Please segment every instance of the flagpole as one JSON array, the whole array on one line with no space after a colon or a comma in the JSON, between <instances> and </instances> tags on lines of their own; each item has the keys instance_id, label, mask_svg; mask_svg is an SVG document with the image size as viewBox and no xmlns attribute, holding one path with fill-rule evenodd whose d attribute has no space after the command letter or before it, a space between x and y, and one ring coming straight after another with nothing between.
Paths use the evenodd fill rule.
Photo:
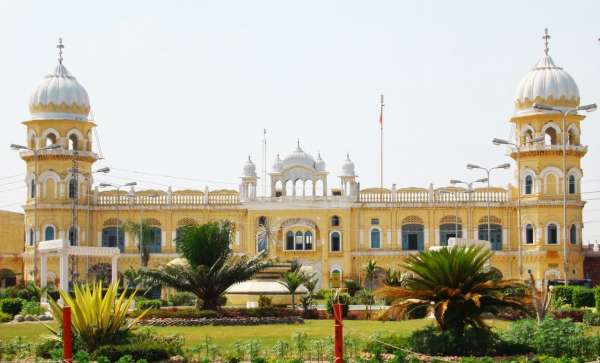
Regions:
<instances>
[{"instance_id":1,"label":"flagpole","mask_svg":"<svg viewBox=\"0 0 600 363\"><path fill-rule=\"evenodd\" d=\"M384 95L382 94L380 98L380 116L379 120L380 126L380 188L383 188L383 115L384 99Z\"/></svg>"},{"instance_id":2,"label":"flagpole","mask_svg":"<svg viewBox=\"0 0 600 363\"><path fill-rule=\"evenodd\" d=\"M266 127L263 131L262 159L262 171L261 175L263 190L263 197L267 197L266 192L267 188L266 181L266 161L267 147L267 143L266 136L267 132Z\"/></svg>"}]
</instances>

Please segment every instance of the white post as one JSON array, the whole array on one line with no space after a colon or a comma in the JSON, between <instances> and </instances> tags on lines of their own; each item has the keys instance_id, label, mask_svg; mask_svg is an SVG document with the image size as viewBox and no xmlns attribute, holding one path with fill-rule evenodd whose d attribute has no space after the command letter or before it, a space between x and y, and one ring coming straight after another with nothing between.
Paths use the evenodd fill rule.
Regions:
<instances>
[{"instance_id":1,"label":"white post","mask_svg":"<svg viewBox=\"0 0 600 363\"><path fill-rule=\"evenodd\" d=\"M41 275L40 279L40 283L42 290L47 284L47 255L45 254L40 254L41 263L40 264L40 273Z\"/></svg>"},{"instance_id":2,"label":"white post","mask_svg":"<svg viewBox=\"0 0 600 363\"><path fill-rule=\"evenodd\" d=\"M114 283L117 281L118 277L118 257L117 255L113 255L111 261L111 282Z\"/></svg>"},{"instance_id":3,"label":"white post","mask_svg":"<svg viewBox=\"0 0 600 363\"><path fill-rule=\"evenodd\" d=\"M60 277L60 289L66 292L68 292L69 283L68 282L68 254L64 253L60 253L60 259L59 263L60 265L59 271Z\"/></svg>"}]
</instances>

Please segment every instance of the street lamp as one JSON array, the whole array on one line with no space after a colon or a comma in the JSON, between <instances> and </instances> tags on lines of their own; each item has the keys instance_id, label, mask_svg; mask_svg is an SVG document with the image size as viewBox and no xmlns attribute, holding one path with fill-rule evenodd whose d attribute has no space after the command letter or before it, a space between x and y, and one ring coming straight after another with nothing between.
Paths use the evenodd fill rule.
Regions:
<instances>
[{"instance_id":1,"label":"street lamp","mask_svg":"<svg viewBox=\"0 0 600 363\"><path fill-rule=\"evenodd\" d=\"M567 140L566 119L571 114L577 114L578 111L592 112L597 110L597 106L595 103L572 108L558 108L542 104L534 103L533 106L534 110L543 111L556 112L561 114L562 118L562 148L563 190L563 255L564 263L565 283L568 284L568 271L569 265L568 261L567 234L567 193L566 160L566 150Z\"/></svg>"},{"instance_id":2,"label":"street lamp","mask_svg":"<svg viewBox=\"0 0 600 363\"><path fill-rule=\"evenodd\" d=\"M120 225L119 212L120 194L120 190L122 187L126 187L133 186L137 185L137 182L129 182L127 183L118 185L109 183L100 183L99 187L104 188L112 187L115 188L117 193L116 213L117 219L117 228L116 232L117 236L117 247L120 241L120 231L119 229Z\"/></svg>"},{"instance_id":3,"label":"street lamp","mask_svg":"<svg viewBox=\"0 0 600 363\"><path fill-rule=\"evenodd\" d=\"M517 155L517 185L518 190L517 197L517 217L518 221L517 225L518 231L518 241L519 263L519 276L522 280L522 243L521 210L520 206L521 184L521 175L520 160L521 150L520 141L515 143L502 139L498 138L494 138L492 141L493 144L497 146L501 145L512 146L515 148ZM531 144L539 143L544 141L544 135L538 136L530 140Z\"/></svg>"},{"instance_id":4,"label":"street lamp","mask_svg":"<svg viewBox=\"0 0 600 363\"><path fill-rule=\"evenodd\" d=\"M468 197L468 201L467 199L468 204L470 203L471 199L471 194L473 191L473 185L476 183L483 183L487 182L487 178L482 178L470 182L466 182L461 180L456 179L452 179L450 180L450 184L454 185L461 184L466 185L466 190ZM458 221L458 217L456 217L455 225L456 231L456 238L458 238L458 225L457 227ZM467 236L466 236L468 239L468 222L467 225ZM469 219L469 214L467 214L467 223Z\"/></svg>"},{"instance_id":5,"label":"street lamp","mask_svg":"<svg viewBox=\"0 0 600 363\"><path fill-rule=\"evenodd\" d=\"M33 274L34 284L37 280L38 274L37 260L38 254L38 191L38 162L39 152L63 148L58 144L54 144L41 148L31 148L23 145L15 144L10 144L10 149L19 151L24 150L32 151L34 158L33 185L32 192L34 203L34 226L33 241L29 241L34 245L33 258Z\"/></svg>"},{"instance_id":6,"label":"street lamp","mask_svg":"<svg viewBox=\"0 0 600 363\"><path fill-rule=\"evenodd\" d=\"M490 218L491 220L490 203L490 175L492 170L505 169L511 168L509 163L501 164L497 166L490 168L483 167L478 165L468 163L466 168L470 170L475 169L479 169L485 171L487 176L487 189L488 193L487 202L487 240L492 244L491 231L491 225Z\"/></svg>"}]
</instances>

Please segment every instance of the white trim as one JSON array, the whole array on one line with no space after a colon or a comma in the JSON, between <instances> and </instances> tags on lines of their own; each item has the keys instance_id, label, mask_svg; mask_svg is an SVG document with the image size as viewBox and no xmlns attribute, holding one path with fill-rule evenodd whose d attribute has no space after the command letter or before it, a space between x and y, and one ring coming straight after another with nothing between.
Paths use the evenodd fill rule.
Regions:
<instances>
[{"instance_id":1,"label":"white trim","mask_svg":"<svg viewBox=\"0 0 600 363\"><path fill-rule=\"evenodd\" d=\"M369 229L368 235L369 237L369 241L368 248L370 249L379 250L383 248L382 237L382 233L383 235L382 229L378 226L371 226ZM378 248L374 248L372 245L372 232L374 229L378 230L379 234L379 246Z\"/></svg>"},{"instance_id":2,"label":"white trim","mask_svg":"<svg viewBox=\"0 0 600 363\"><path fill-rule=\"evenodd\" d=\"M537 187L536 189L537 181L537 176L534 170L530 168L527 167L522 170L521 175L521 187L522 185L521 195L533 195L538 192ZM526 189L526 186L525 181L527 176L531 176L532 178L532 190L531 194L527 194L525 193Z\"/></svg>"},{"instance_id":3,"label":"white trim","mask_svg":"<svg viewBox=\"0 0 600 363\"><path fill-rule=\"evenodd\" d=\"M45 141L45 139L49 136L47 135L51 133L54 134L56 137L56 143L60 143L59 142L62 136L60 132L57 130L53 128L46 128L48 129L44 129L40 137L40 139Z\"/></svg>"},{"instance_id":4,"label":"white trim","mask_svg":"<svg viewBox=\"0 0 600 363\"><path fill-rule=\"evenodd\" d=\"M540 176L543 180L543 192L548 194L551 187L555 188L556 194L560 194L563 188L563 184L562 179L563 175L562 171L558 168L553 166L550 166L545 168L540 174ZM553 186L548 183L548 177L553 174L556 178L557 185Z\"/></svg>"},{"instance_id":5,"label":"white trim","mask_svg":"<svg viewBox=\"0 0 600 363\"><path fill-rule=\"evenodd\" d=\"M546 134L546 130L550 128L553 128L556 132L556 134L557 138L562 131L558 124L553 121L549 121L544 124L541 130L541 132L544 136Z\"/></svg>"},{"instance_id":6,"label":"white trim","mask_svg":"<svg viewBox=\"0 0 600 363\"><path fill-rule=\"evenodd\" d=\"M42 234L43 240L46 240L46 228L51 227L52 227L54 231L53 236L54 238L51 239L56 239L57 235L57 229L55 225L51 224L44 224L46 225L42 226Z\"/></svg>"}]
</instances>

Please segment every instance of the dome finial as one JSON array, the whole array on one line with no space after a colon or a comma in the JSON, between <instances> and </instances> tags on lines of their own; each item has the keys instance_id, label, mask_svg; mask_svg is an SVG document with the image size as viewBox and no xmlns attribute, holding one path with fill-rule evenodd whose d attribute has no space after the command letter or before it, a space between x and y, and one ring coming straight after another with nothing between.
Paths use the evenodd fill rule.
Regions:
<instances>
[{"instance_id":1,"label":"dome finial","mask_svg":"<svg viewBox=\"0 0 600 363\"><path fill-rule=\"evenodd\" d=\"M547 56L549 52L549 40L551 37L548 32L548 28L545 28L544 32L544 36L541 38L544 39L544 51Z\"/></svg>"},{"instance_id":2,"label":"dome finial","mask_svg":"<svg viewBox=\"0 0 600 363\"><path fill-rule=\"evenodd\" d=\"M59 54L58 60L60 64L62 64L63 58L63 50L65 46L63 45L63 41L62 37L59 37L59 39L58 43L56 47L58 50L58 56Z\"/></svg>"}]
</instances>

